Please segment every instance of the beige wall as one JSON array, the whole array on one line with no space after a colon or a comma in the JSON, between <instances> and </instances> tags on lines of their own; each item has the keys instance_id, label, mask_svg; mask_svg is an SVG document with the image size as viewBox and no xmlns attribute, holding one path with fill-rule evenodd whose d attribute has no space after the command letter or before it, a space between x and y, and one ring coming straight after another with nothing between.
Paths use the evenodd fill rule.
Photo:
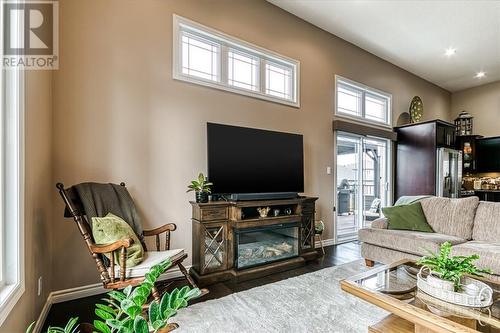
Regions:
<instances>
[{"instance_id":1,"label":"beige wall","mask_svg":"<svg viewBox=\"0 0 500 333\"><path fill-rule=\"evenodd\" d=\"M27 71L26 77L25 132L25 217L25 270L26 288L25 292L6 320L0 328L0 332L11 333L25 332L27 325L38 318L41 309L52 287L51 283L52 279L51 271L52 254L50 250L51 237L53 225L51 221L52 202L49 195L54 189L52 183L51 148L52 126L52 71ZM42 295L37 297L37 279L43 275L44 286Z\"/></svg>"},{"instance_id":2,"label":"beige wall","mask_svg":"<svg viewBox=\"0 0 500 333\"><path fill-rule=\"evenodd\" d=\"M338 74L393 94L394 117L406 110L413 95L420 95L425 103L425 119L439 118L449 119L450 93L321 30L264 1L120 0L68 0L61 2L60 43L61 47L60 70L55 73L54 158L54 181L62 181L68 185L84 181L126 182L147 222L146 228L173 221L179 226L173 237L173 246L186 248L191 253L190 200L194 195L185 193L186 183L199 172L206 170L206 152L205 123L209 121L300 133L304 134L306 194L319 196L318 215L327 221L327 239L332 236L333 175L326 175L326 166L333 166L333 134L331 128L334 100L334 75ZM173 12L263 47L299 60L301 64L301 105L299 109L173 80L171 70ZM99 282L97 272L72 221L62 218L63 205L54 193L55 209L53 249L54 288L60 289Z\"/></svg>"},{"instance_id":3,"label":"beige wall","mask_svg":"<svg viewBox=\"0 0 500 333\"><path fill-rule=\"evenodd\" d=\"M462 110L465 110L474 116L473 125L474 134L482 135L486 137L495 136L500 136L500 81L469 89L458 92L452 94L451 103L451 119L455 119Z\"/></svg>"}]
</instances>

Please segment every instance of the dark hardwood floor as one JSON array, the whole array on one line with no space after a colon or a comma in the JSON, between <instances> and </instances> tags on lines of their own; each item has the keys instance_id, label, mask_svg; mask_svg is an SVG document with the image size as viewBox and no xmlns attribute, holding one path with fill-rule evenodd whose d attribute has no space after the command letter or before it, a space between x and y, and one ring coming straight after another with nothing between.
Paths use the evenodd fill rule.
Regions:
<instances>
[{"instance_id":1,"label":"dark hardwood floor","mask_svg":"<svg viewBox=\"0 0 500 333\"><path fill-rule=\"evenodd\" d=\"M207 287L211 293L195 301L193 303L206 301L210 299L216 299L227 295L270 283L276 282L282 280L322 269L327 267L336 266L356 260L361 259L359 242L351 242L343 244L325 247L325 255L315 260L300 268L278 273L252 280L236 283L228 281L215 284ZM107 294L102 294L65 302L53 304L47 317L42 331L45 331L49 324L53 326L63 326L70 317L79 317L79 322L92 322L95 318L94 312L95 304L99 302ZM184 285L186 284L185 280L181 279L173 284L171 288Z\"/></svg>"}]
</instances>

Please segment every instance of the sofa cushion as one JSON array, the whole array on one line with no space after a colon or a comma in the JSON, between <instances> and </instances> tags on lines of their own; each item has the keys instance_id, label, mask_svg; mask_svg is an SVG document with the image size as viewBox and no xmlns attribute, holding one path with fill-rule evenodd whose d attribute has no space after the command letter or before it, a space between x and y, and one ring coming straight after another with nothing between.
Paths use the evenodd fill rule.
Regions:
<instances>
[{"instance_id":1,"label":"sofa cushion","mask_svg":"<svg viewBox=\"0 0 500 333\"><path fill-rule=\"evenodd\" d=\"M130 225L121 218L109 212L105 217L92 217L92 234L96 244L101 245L107 245L122 239L126 239L130 238L133 240L133 244L127 249L126 258L126 267L132 267L141 263L143 259L144 251L142 244ZM119 261L120 251L114 251L114 259L117 264ZM110 259L110 254L106 253L105 256Z\"/></svg>"},{"instance_id":2,"label":"sofa cushion","mask_svg":"<svg viewBox=\"0 0 500 333\"><path fill-rule=\"evenodd\" d=\"M144 252L144 256L143 261L139 264L133 267L126 267L126 277L143 277L147 273L148 273L151 267L160 263L168 259L172 261L176 260L184 255L184 249L171 249L173 250L159 251L148 251ZM115 264L115 277L119 277L120 271L120 266ZM112 267L108 267L108 272L111 272Z\"/></svg>"},{"instance_id":3,"label":"sofa cushion","mask_svg":"<svg viewBox=\"0 0 500 333\"><path fill-rule=\"evenodd\" d=\"M476 254L480 257L475 263L479 268L486 269L488 268L491 269L493 274L500 275L500 242L471 241L461 244L452 247L452 255L460 255L467 256L471 255Z\"/></svg>"},{"instance_id":4,"label":"sofa cushion","mask_svg":"<svg viewBox=\"0 0 500 333\"><path fill-rule=\"evenodd\" d=\"M424 255L428 254L427 250L434 252L438 251L441 244L448 241L453 245L465 242L465 240L457 237L436 233L419 232L402 230L394 230L370 228L366 228L359 230L358 236L360 241L379 246L418 255Z\"/></svg>"},{"instance_id":5,"label":"sofa cushion","mask_svg":"<svg viewBox=\"0 0 500 333\"><path fill-rule=\"evenodd\" d=\"M420 202L428 223L436 233L455 236L456 237L468 240L472 239L472 233L474 218L479 201L478 197L474 197L459 199L455 199L436 197L421 200Z\"/></svg>"},{"instance_id":6,"label":"sofa cushion","mask_svg":"<svg viewBox=\"0 0 500 333\"><path fill-rule=\"evenodd\" d=\"M475 215L472 239L480 241L500 241L500 203L490 202L480 202Z\"/></svg>"},{"instance_id":7,"label":"sofa cushion","mask_svg":"<svg viewBox=\"0 0 500 333\"><path fill-rule=\"evenodd\" d=\"M412 231L433 232L433 230L427 222L420 203L418 202L412 204L382 208L384 214L388 220L388 229L395 230L407 230Z\"/></svg>"}]
</instances>

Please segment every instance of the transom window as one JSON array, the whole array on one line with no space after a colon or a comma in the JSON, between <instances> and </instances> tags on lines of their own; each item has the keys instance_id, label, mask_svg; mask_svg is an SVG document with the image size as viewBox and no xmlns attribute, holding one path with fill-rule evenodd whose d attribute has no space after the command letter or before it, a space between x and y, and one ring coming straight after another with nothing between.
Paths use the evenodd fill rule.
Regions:
<instances>
[{"instance_id":1,"label":"transom window","mask_svg":"<svg viewBox=\"0 0 500 333\"><path fill-rule=\"evenodd\" d=\"M173 77L177 79L224 90L298 107L299 103L299 84L298 80L299 68L299 62L240 40L181 17L174 15L174 36Z\"/></svg>"},{"instance_id":2,"label":"transom window","mask_svg":"<svg viewBox=\"0 0 500 333\"><path fill-rule=\"evenodd\" d=\"M391 103L392 95L367 86L338 76L336 76L336 107L335 114L345 116L352 118L356 118L373 123L387 125L391 125Z\"/></svg>"}]
</instances>

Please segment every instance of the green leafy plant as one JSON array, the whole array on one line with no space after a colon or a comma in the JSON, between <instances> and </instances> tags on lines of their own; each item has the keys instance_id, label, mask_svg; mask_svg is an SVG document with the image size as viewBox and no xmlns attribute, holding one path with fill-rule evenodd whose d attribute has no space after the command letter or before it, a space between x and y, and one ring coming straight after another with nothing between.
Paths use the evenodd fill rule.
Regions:
<instances>
[{"instance_id":1,"label":"green leafy plant","mask_svg":"<svg viewBox=\"0 0 500 333\"><path fill-rule=\"evenodd\" d=\"M207 178L202 174L204 173L200 173L197 179L193 180L192 180L190 185L188 185L188 189L187 192L196 191L194 192L203 193L211 193L211 188L209 187L213 185L214 184L210 182L209 183Z\"/></svg>"},{"instance_id":2,"label":"green leafy plant","mask_svg":"<svg viewBox=\"0 0 500 333\"><path fill-rule=\"evenodd\" d=\"M417 262L418 264L429 267L434 272L438 274L441 279L453 282L455 291L461 291L461 278L466 274L476 276L481 276L485 273L491 273L491 269L479 269L472 263L480 258L478 255L464 256L450 256L452 246L450 242L446 242L442 244L438 253L434 253L428 250L430 256L425 256L418 261Z\"/></svg>"},{"instance_id":3,"label":"green leafy plant","mask_svg":"<svg viewBox=\"0 0 500 333\"><path fill-rule=\"evenodd\" d=\"M53 327L49 326L46 332L47 333L75 333L79 332L78 329L78 317L76 317L70 319L64 328L60 327ZM36 322L34 322L27 328L26 333L31 333L33 330L35 326Z\"/></svg>"},{"instance_id":4,"label":"green leafy plant","mask_svg":"<svg viewBox=\"0 0 500 333\"><path fill-rule=\"evenodd\" d=\"M176 315L178 309L186 307L189 300L199 297L202 292L197 288L192 288L185 286L180 289L176 288L170 293L164 293L160 301L152 301L147 308L146 315L143 316L143 310L147 301L158 278L165 270L171 266L171 261L168 259L152 267L145 275L144 281L136 287L129 286L121 291L112 291L107 294L109 298L102 299L107 304L96 304L95 313L98 318L93 323L94 329L94 333L143 333L158 332L169 325L168 320ZM78 318L71 318L68 322L65 328L55 327L49 327L46 333L79 333ZM26 333L31 333L36 323L32 323L28 328Z\"/></svg>"},{"instance_id":5,"label":"green leafy plant","mask_svg":"<svg viewBox=\"0 0 500 333\"><path fill-rule=\"evenodd\" d=\"M145 276L144 281L138 286L133 289L130 285L122 291L113 291L108 293L109 298L104 300L108 304L96 304L95 313L99 319L94 320L93 324L97 332L106 333L149 333L150 331L157 332L168 325L168 320L176 314L178 309L188 306L188 301L201 295L201 291L197 288L192 289L186 285L180 289L176 288L170 293L165 293L159 303L155 300L149 304L147 317L142 317L142 309L151 293L155 282L162 273L171 265L171 261L167 260L157 265L153 266Z\"/></svg>"}]
</instances>

